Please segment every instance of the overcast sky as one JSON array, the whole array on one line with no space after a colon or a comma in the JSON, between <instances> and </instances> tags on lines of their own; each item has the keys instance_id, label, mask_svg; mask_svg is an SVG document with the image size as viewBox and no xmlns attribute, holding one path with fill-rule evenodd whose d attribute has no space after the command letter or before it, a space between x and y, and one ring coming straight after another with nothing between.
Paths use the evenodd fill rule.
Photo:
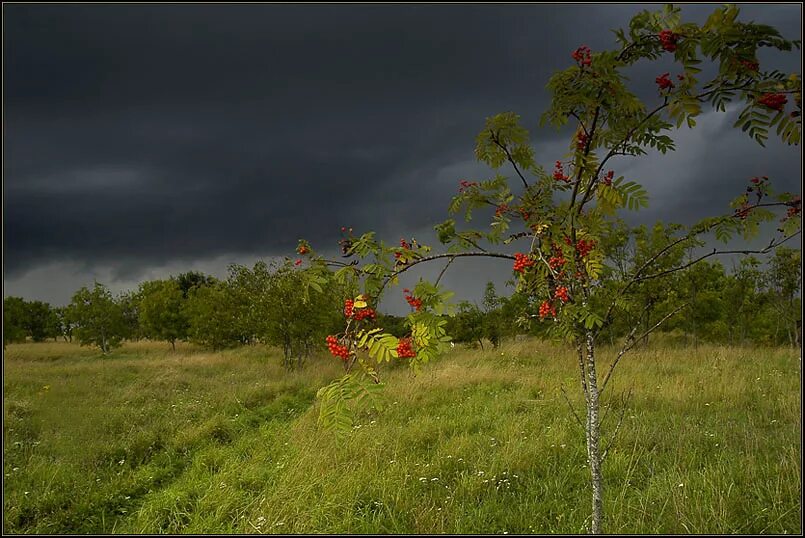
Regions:
<instances>
[{"instance_id":1,"label":"overcast sky","mask_svg":"<svg viewBox=\"0 0 805 538\"><path fill-rule=\"evenodd\" d=\"M395 243L402 237L432 241L432 225L447 218L446 208L461 179L485 179L493 173L473 160L474 138L487 116L510 110L519 113L530 130L539 160L547 168L566 151L567 137L537 124L549 98L544 86L552 73L571 64L570 52L583 43L595 50L615 47L610 29L624 27L642 5L171 5L3 5L4 47L4 293L65 305L75 290L97 279L117 291L133 288L141 281L194 269L224 277L227 265L293 254L298 237L306 237L322 252L335 252L341 226L376 230L381 238ZM732 126L736 115L704 113L697 128L677 133L677 153L614 163L617 171L645 184L651 196L651 208L632 218L635 223L662 219L685 223L724 211L752 175L769 175L779 190L801 191L801 149L770 140L765 150ZM508 262L457 263L443 281L463 298L477 300L489 279L501 285L511 273ZM801 39L802 5L743 5L741 18L775 26L788 39ZM656 99L657 66L638 66L629 74L642 94ZM760 56L761 67L801 72L801 52ZM701 22L716 5L684 5L685 18ZM391 311L403 304L401 297L387 304ZM408 278L439 272L437 267Z\"/></svg>"}]
</instances>

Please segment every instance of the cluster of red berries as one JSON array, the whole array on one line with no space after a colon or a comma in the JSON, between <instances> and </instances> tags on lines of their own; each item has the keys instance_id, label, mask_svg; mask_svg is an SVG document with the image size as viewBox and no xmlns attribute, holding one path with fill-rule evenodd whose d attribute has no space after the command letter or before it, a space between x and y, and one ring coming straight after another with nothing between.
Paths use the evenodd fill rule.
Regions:
<instances>
[{"instance_id":1,"label":"cluster of red berries","mask_svg":"<svg viewBox=\"0 0 805 538\"><path fill-rule=\"evenodd\" d=\"M603 184L607 186L611 186L613 181L614 175L614 171L610 170L602 180Z\"/></svg>"},{"instance_id":2,"label":"cluster of red berries","mask_svg":"<svg viewBox=\"0 0 805 538\"><path fill-rule=\"evenodd\" d=\"M577 146L578 151L583 151L587 143L588 139L588 135L584 132L579 132L577 136L576 146Z\"/></svg>"},{"instance_id":3,"label":"cluster of red berries","mask_svg":"<svg viewBox=\"0 0 805 538\"><path fill-rule=\"evenodd\" d=\"M802 206L801 203L801 198L798 194L792 198L793 199L785 204L789 206L786 217L783 220L800 214Z\"/></svg>"},{"instance_id":4,"label":"cluster of red berries","mask_svg":"<svg viewBox=\"0 0 805 538\"><path fill-rule=\"evenodd\" d=\"M364 319L376 319L376 311L370 307L365 308L355 311L353 318L357 321L360 321Z\"/></svg>"},{"instance_id":5,"label":"cluster of red berries","mask_svg":"<svg viewBox=\"0 0 805 538\"><path fill-rule=\"evenodd\" d=\"M659 33L659 37L661 45L664 50L670 52L674 52L677 48L677 42L680 36L672 31L670 30L664 30Z\"/></svg>"},{"instance_id":6,"label":"cluster of red berries","mask_svg":"<svg viewBox=\"0 0 805 538\"><path fill-rule=\"evenodd\" d=\"M399 358L412 358L417 356L412 347L410 338L400 338L397 348L397 354Z\"/></svg>"},{"instance_id":7,"label":"cluster of red berries","mask_svg":"<svg viewBox=\"0 0 805 538\"><path fill-rule=\"evenodd\" d=\"M527 268L532 266L536 263L528 255L521 253L515 253L515 260L513 268L514 272L524 273Z\"/></svg>"},{"instance_id":8,"label":"cluster of red berries","mask_svg":"<svg viewBox=\"0 0 805 538\"><path fill-rule=\"evenodd\" d=\"M509 209L508 205L504 203L496 207L495 216L495 217L499 217L508 211Z\"/></svg>"},{"instance_id":9,"label":"cluster of red berries","mask_svg":"<svg viewBox=\"0 0 805 538\"><path fill-rule=\"evenodd\" d=\"M580 66L591 66L591 52L590 48L585 45L582 45L574 51L571 55L574 60L579 63Z\"/></svg>"},{"instance_id":10,"label":"cluster of red berries","mask_svg":"<svg viewBox=\"0 0 805 538\"><path fill-rule=\"evenodd\" d=\"M405 238L401 238L400 241L400 246L404 249L409 250L412 248L410 244L406 242ZM402 257L402 253L396 252L394 254L395 259L399 259Z\"/></svg>"},{"instance_id":11,"label":"cluster of red berries","mask_svg":"<svg viewBox=\"0 0 805 538\"><path fill-rule=\"evenodd\" d=\"M343 257L348 257L352 255L350 251L352 247L352 241L349 237L347 238L343 238L337 242L341 247ZM351 236L353 231L353 227L348 229L342 226L341 229L342 234L348 230L349 235Z\"/></svg>"},{"instance_id":12,"label":"cluster of red berries","mask_svg":"<svg viewBox=\"0 0 805 538\"><path fill-rule=\"evenodd\" d=\"M523 208L520 208L519 211L524 221L528 221L530 217L530 213Z\"/></svg>"},{"instance_id":13,"label":"cluster of red berries","mask_svg":"<svg viewBox=\"0 0 805 538\"><path fill-rule=\"evenodd\" d=\"M409 305L417 311L421 309L422 305L422 301L420 299L416 298L411 294L410 290L406 288L403 291L405 295L405 298Z\"/></svg>"},{"instance_id":14,"label":"cluster of red berries","mask_svg":"<svg viewBox=\"0 0 805 538\"><path fill-rule=\"evenodd\" d=\"M332 355L345 361L349 359L349 351L347 347L338 343L337 337L332 335L326 336L326 341L329 351Z\"/></svg>"},{"instance_id":15,"label":"cluster of red berries","mask_svg":"<svg viewBox=\"0 0 805 538\"><path fill-rule=\"evenodd\" d=\"M660 91L671 89L675 87L674 83L669 79L670 73L665 73L655 79L655 81L658 86Z\"/></svg>"},{"instance_id":16,"label":"cluster of red berries","mask_svg":"<svg viewBox=\"0 0 805 538\"><path fill-rule=\"evenodd\" d=\"M304 255L309 252L309 248L306 245L302 244L303 245L299 245L297 249L298 254L303 255Z\"/></svg>"},{"instance_id":17,"label":"cluster of red berries","mask_svg":"<svg viewBox=\"0 0 805 538\"><path fill-rule=\"evenodd\" d=\"M782 111L784 107L787 102L787 98L784 94L780 93L766 93L756 100L758 103L767 107L774 110Z\"/></svg>"},{"instance_id":18,"label":"cluster of red berries","mask_svg":"<svg viewBox=\"0 0 805 538\"><path fill-rule=\"evenodd\" d=\"M756 192L759 199L763 197L764 193L763 191L767 184L769 178L766 176L762 176L762 178L758 177L754 177L750 179L751 185L746 188L746 192L749 193Z\"/></svg>"},{"instance_id":19,"label":"cluster of red berries","mask_svg":"<svg viewBox=\"0 0 805 538\"><path fill-rule=\"evenodd\" d=\"M549 301L545 301L540 305L539 312L540 321L549 315L556 318L556 312L554 308Z\"/></svg>"},{"instance_id":20,"label":"cluster of red berries","mask_svg":"<svg viewBox=\"0 0 805 538\"><path fill-rule=\"evenodd\" d=\"M298 266L302 264L302 260L300 259L296 259L294 263L295 266Z\"/></svg>"},{"instance_id":21,"label":"cluster of red berries","mask_svg":"<svg viewBox=\"0 0 805 538\"><path fill-rule=\"evenodd\" d=\"M555 291L554 298L559 299L564 303L568 302L569 298L568 291L567 287L563 286L558 286Z\"/></svg>"},{"instance_id":22,"label":"cluster of red berries","mask_svg":"<svg viewBox=\"0 0 805 538\"><path fill-rule=\"evenodd\" d=\"M740 62L739 62L746 70L756 72L759 70L759 64L757 61L751 60L740 60Z\"/></svg>"},{"instance_id":23,"label":"cluster of red berries","mask_svg":"<svg viewBox=\"0 0 805 538\"><path fill-rule=\"evenodd\" d=\"M559 181L564 181L569 182L569 177L565 175L561 161L557 160L555 164L555 169L553 175L553 179Z\"/></svg>"},{"instance_id":24,"label":"cluster of red berries","mask_svg":"<svg viewBox=\"0 0 805 538\"><path fill-rule=\"evenodd\" d=\"M549 267L554 270L556 270L562 267L566 264L566 259L560 254L551 257L548 261Z\"/></svg>"},{"instance_id":25,"label":"cluster of red berries","mask_svg":"<svg viewBox=\"0 0 805 538\"><path fill-rule=\"evenodd\" d=\"M459 193L462 193L469 188L477 186L479 184L476 182L471 182L464 180L460 180L459 185L460 183Z\"/></svg>"},{"instance_id":26,"label":"cluster of red berries","mask_svg":"<svg viewBox=\"0 0 805 538\"><path fill-rule=\"evenodd\" d=\"M595 246L596 242L593 240L588 241L583 239L577 240L576 250L581 258L586 257L589 253Z\"/></svg>"},{"instance_id":27,"label":"cluster of red berries","mask_svg":"<svg viewBox=\"0 0 805 538\"><path fill-rule=\"evenodd\" d=\"M746 202L742 204L740 208L736 209L736 211L735 215L742 220L746 219L751 209L750 205Z\"/></svg>"},{"instance_id":28,"label":"cluster of red berries","mask_svg":"<svg viewBox=\"0 0 805 538\"><path fill-rule=\"evenodd\" d=\"M344 305L344 316L347 318L352 318L358 321L369 318L370 319L376 319L376 311L370 307L366 307L361 309L354 309L354 301L351 299L346 299Z\"/></svg>"}]
</instances>

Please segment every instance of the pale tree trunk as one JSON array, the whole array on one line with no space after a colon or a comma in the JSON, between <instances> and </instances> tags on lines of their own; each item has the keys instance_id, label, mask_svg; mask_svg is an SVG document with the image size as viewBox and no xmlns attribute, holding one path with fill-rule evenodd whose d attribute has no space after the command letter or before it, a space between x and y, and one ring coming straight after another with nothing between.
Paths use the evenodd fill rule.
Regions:
<instances>
[{"instance_id":1,"label":"pale tree trunk","mask_svg":"<svg viewBox=\"0 0 805 538\"><path fill-rule=\"evenodd\" d=\"M595 361L594 339L592 332L588 331L586 335L586 370L587 376L586 385L588 396L586 400L587 406L587 414L586 433L588 457L591 475L592 495L592 514L591 533L600 535L603 515L603 489L601 469L602 465L600 446L599 393Z\"/></svg>"}]
</instances>

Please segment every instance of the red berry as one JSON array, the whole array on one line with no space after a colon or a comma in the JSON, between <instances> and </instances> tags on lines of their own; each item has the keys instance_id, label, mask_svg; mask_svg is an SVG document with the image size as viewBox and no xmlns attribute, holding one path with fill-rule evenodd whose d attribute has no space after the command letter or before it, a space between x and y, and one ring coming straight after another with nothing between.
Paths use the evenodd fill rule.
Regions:
<instances>
[{"instance_id":1,"label":"red berry","mask_svg":"<svg viewBox=\"0 0 805 538\"><path fill-rule=\"evenodd\" d=\"M576 144L579 151L583 151L587 143L588 139L588 138L587 134L583 132L579 132L577 135L577 140Z\"/></svg>"},{"instance_id":2,"label":"red berry","mask_svg":"<svg viewBox=\"0 0 805 538\"><path fill-rule=\"evenodd\" d=\"M412 295L410 295L410 290L406 289L403 291L406 293L405 298L409 305L417 311L421 309L422 305L422 301L420 299L416 298Z\"/></svg>"},{"instance_id":3,"label":"red berry","mask_svg":"<svg viewBox=\"0 0 805 538\"><path fill-rule=\"evenodd\" d=\"M668 78L671 73L665 73L655 79L655 81L658 85L660 91L671 89L675 87L674 83Z\"/></svg>"},{"instance_id":4,"label":"red berry","mask_svg":"<svg viewBox=\"0 0 805 538\"><path fill-rule=\"evenodd\" d=\"M400 338L397 348L397 353L399 358L412 358L416 356L416 353L413 351L410 338Z\"/></svg>"},{"instance_id":5,"label":"red berry","mask_svg":"<svg viewBox=\"0 0 805 538\"><path fill-rule=\"evenodd\" d=\"M553 306L548 301L544 301L540 306L539 311L539 316L541 320L549 315L556 316L556 312Z\"/></svg>"},{"instance_id":6,"label":"red berry","mask_svg":"<svg viewBox=\"0 0 805 538\"><path fill-rule=\"evenodd\" d=\"M784 94L778 93L766 93L756 100L757 102L773 110L782 111L784 107L787 102L787 98Z\"/></svg>"},{"instance_id":7,"label":"red berry","mask_svg":"<svg viewBox=\"0 0 805 538\"><path fill-rule=\"evenodd\" d=\"M674 52L677 48L676 44L680 35L675 33L670 30L664 30L660 32L659 37L663 49L669 52Z\"/></svg>"},{"instance_id":8,"label":"red berry","mask_svg":"<svg viewBox=\"0 0 805 538\"><path fill-rule=\"evenodd\" d=\"M555 165L555 169L553 174L553 178L558 181L564 181L569 182L569 177L565 175L561 161L556 161Z\"/></svg>"},{"instance_id":9,"label":"red berry","mask_svg":"<svg viewBox=\"0 0 805 538\"><path fill-rule=\"evenodd\" d=\"M590 48L585 45L582 45L573 52L570 56L581 66L591 66L591 52Z\"/></svg>"},{"instance_id":10,"label":"red berry","mask_svg":"<svg viewBox=\"0 0 805 538\"><path fill-rule=\"evenodd\" d=\"M515 260L513 268L514 272L525 273L526 268L532 267L535 263L533 259L528 255L521 253L515 253Z\"/></svg>"}]
</instances>

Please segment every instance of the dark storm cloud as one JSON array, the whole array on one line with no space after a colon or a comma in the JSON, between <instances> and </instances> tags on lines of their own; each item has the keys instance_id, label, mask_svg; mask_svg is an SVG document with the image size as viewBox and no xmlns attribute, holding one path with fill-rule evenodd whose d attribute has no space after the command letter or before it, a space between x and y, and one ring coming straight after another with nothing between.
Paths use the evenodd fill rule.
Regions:
<instances>
[{"instance_id":1,"label":"dark storm cloud","mask_svg":"<svg viewBox=\"0 0 805 538\"><path fill-rule=\"evenodd\" d=\"M490 174L472 161L473 140L485 117L506 110L518 111L534 134L538 153L549 164L564 147L552 132L537 132L536 121L548 102L544 86L551 73L568 65L570 51L583 42L597 50L613 45L609 29L625 25L637 6L559 5L503 6L211 5L5 5L4 12L5 142L4 177L5 277L12 280L52 262L78 263L90 268L111 267L113 278L135 280L152 268L220 257L287 255L302 235L321 245L333 244L342 225L371 229L390 240L424 230L445 217L444 209L460 178ZM746 176L742 157L716 163L699 152L682 179L700 178L703 199L723 201L723 183L710 183L713 174ZM800 6L744 6L748 17L777 26L788 38L799 38ZM646 180L682 220L692 214L666 186L667 166L662 173ZM790 148L775 149L773 166L798 178L798 160ZM632 74L643 92L653 92L654 72L638 66ZM730 133L725 151L753 144ZM684 7L698 20L712 7L696 5ZM785 67L798 70L799 54L792 54ZM720 139L729 124L708 133Z\"/></svg>"}]
</instances>

